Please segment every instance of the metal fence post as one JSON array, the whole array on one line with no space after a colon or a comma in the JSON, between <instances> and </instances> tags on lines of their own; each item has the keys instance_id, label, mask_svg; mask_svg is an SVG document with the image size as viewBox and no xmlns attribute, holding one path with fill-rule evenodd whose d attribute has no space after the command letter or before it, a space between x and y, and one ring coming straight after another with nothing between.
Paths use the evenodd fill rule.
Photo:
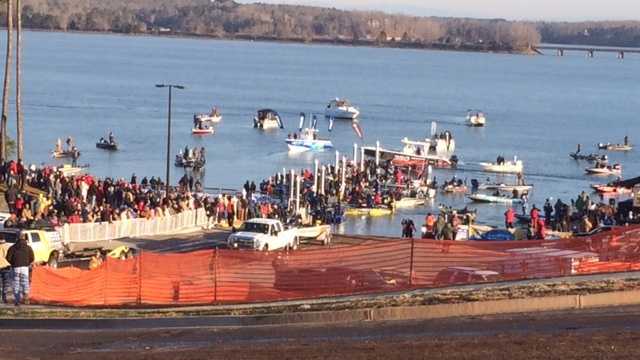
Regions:
<instances>
[{"instance_id":1,"label":"metal fence post","mask_svg":"<svg viewBox=\"0 0 640 360\"><path fill-rule=\"evenodd\" d=\"M140 305L142 304L142 259L143 253L141 250L137 258L138 266L138 293L137 304Z\"/></svg>"},{"instance_id":2,"label":"metal fence post","mask_svg":"<svg viewBox=\"0 0 640 360\"><path fill-rule=\"evenodd\" d=\"M415 240L412 236L411 241L411 245L410 260L409 279L409 286L413 286L413 282L414 262L414 252L415 244Z\"/></svg>"}]
</instances>

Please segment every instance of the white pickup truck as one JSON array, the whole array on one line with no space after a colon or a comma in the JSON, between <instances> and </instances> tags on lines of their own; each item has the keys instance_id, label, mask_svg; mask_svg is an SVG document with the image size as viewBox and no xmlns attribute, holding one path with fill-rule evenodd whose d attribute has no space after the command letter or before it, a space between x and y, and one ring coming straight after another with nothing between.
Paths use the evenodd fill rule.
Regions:
<instances>
[{"instance_id":1,"label":"white pickup truck","mask_svg":"<svg viewBox=\"0 0 640 360\"><path fill-rule=\"evenodd\" d=\"M293 250L297 249L299 242L296 229L285 230L284 226L279 220L257 218L246 221L243 226L239 231L232 233L227 239L227 244L230 249L247 249L264 251L268 251L280 249L289 249Z\"/></svg>"}]
</instances>

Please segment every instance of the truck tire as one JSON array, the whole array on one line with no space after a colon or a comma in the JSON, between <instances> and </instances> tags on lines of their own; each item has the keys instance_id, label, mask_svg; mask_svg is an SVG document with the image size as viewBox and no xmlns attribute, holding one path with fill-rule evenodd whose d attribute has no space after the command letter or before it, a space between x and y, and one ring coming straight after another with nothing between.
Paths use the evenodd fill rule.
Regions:
<instances>
[{"instance_id":1,"label":"truck tire","mask_svg":"<svg viewBox=\"0 0 640 360\"><path fill-rule=\"evenodd\" d=\"M326 246L330 244L332 241L332 235L329 231L329 233L326 233L322 242L322 245Z\"/></svg>"},{"instance_id":2,"label":"truck tire","mask_svg":"<svg viewBox=\"0 0 640 360\"><path fill-rule=\"evenodd\" d=\"M268 244L265 244L263 248L264 253L265 252L268 252L269 250L269 248Z\"/></svg>"},{"instance_id":3,"label":"truck tire","mask_svg":"<svg viewBox=\"0 0 640 360\"><path fill-rule=\"evenodd\" d=\"M57 268L58 266L58 253L54 251L54 252L51 253L47 262L47 265L52 268Z\"/></svg>"}]
</instances>

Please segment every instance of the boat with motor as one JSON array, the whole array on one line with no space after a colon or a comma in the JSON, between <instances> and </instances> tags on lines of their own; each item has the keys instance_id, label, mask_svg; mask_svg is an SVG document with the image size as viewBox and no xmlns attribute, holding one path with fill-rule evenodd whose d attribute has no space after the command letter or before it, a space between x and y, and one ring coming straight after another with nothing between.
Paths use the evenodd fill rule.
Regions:
<instances>
[{"instance_id":1,"label":"boat with motor","mask_svg":"<svg viewBox=\"0 0 640 360\"><path fill-rule=\"evenodd\" d=\"M301 131L293 135L289 135L285 141L287 144L290 152L322 151L333 148L333 145L331 141L327 139L323 139L318 137L319 130L312 128L306 128Z\"/></svg>"},{"instance_id":2,"label":"boat with motor","mask_svg":"<svg viewBox=\"0 0 640 360\"><path fill-rule=\"evenodd\" d=\"M56 159L63 159L67 158L76 159L80 156L80 152L74 144L73 140L70 136L66 141L66 148L63 148L61 139L58 138L54 149L52 152L52 157Z\"/></svg>"},{"instance_id":3,"label":"boat with motor","mask_svg":"<svg viewBox=\"0 0 640 360\"><path fill-rule=\"evenodd\" d=\"M359 116L360 112L357 108L352 105L348 100L336 98L336 99L330 101L325 110L325 117L329 118L342 119L347 119L351 120L355 119Z\"/></svg>"},{"instance_id":4,"label":"boat with motor","mask_svg":"<svg viewBox=\"0 0 640 360\"><path fill-rule=\"evenodd\" d=\"M425 205L426 201L426 199L424 198L412 197L403 197L398 200L394 201L392 205L393 205L394 208L398 209L403 208L401 209L416 207Z\"/></svg>"},{"instance_id":5,"label":"boat with motor","mask_svg":"<svg viewBox=\"0 0 640 360\"><path fill-rule=\"evenodd\" d=\"M500 155L495 163L491 163L483 162L479 163L483 171L489 172L500 173L510 173L515 174L523 172L523 162L515 157L513 161L507 161Z\"/></svg>"},{"instance_id":6,"label":"boat with motor","mask_svg":"<svg viewBox=\"0 0 640 360\"><path fill-rule=\"evenodd\" d=\"M461 181L463 180L456 180L454 179L452 180L444 183L442 187L442 191L445 193L466 193L468 189L466 185Z\"/></svg>"},{"instance_id":7,"label":"boat with motor","mask_svg":"<svg viewBox=\"0 0 640 360\"><path fill-rule=\"evenodd\" d=\"M284 127L282 120L279 114L275 111L271 109L263 109L257 111L257 115L253 118L253 127L259 129L263 130L276 129L278 128L283 129Z\"/></svg>"},{"instance_id":8,"label":"boat with motor","mask_svg":"<svg viewBox=\"0 0 640 360\"><path fill-rule=\"evenodd\" d=\"M290 152L297 153L311 151L322 151L333 148L333 144L330 140L321 138L318 135L319 131L317 128L318 123L315 115L309 116L309 127L305 128L306 118L306 113L300 113L299 133L288 134L286 142Z\"/></svg>"},{"instance_id":9,"label":"boat with motor","mask_svg":"<svg viewBox=\"0 0 640 360\"><path fill-rule=\"evenodd\" d=\"M64 176L75 176L77 175L86 173L88 171L89 165L77 166L73 166L69 164L63 164L65 165L58 166L55 170L59 172Z\"/></svg>"},{"instance_id":10,"label":"boat with motor","mask_svg":"<svg viewBox=\"0 0 640 360\"><path fill-rule=\"evenodd\" d=\"M594 184L590 186L598 193L605 195L628 195L633 193L632 189L621 186L617 186L614 184Z\"/></svg>"},{"instance_id":11,"label":"boat with motor","mask_svg":"<svg viewBox=\"0 0 640 360\"><path fill-rule=\"evenodd\" d=\"M219 110L215 105L209 113L204 113L194 114L193 121L194 119L194 127L196 126L197 122L204 122L217 123L221 121L222 119L222 115Z\"/></svg>"},{"instance_id":12,"label":"boat with motor","mask_svg":"<svg viewBox=\"0 0 640 360\"><path fill-rule=\"evenodd\" d=\"M622 165L618 164L610 165L603 164L598 162L595 167L585 169L585 172L589 175L617 176L620 176L622 173Z\"/></svg>"},{"instance_id":13,"label":"boat with motor","mask_svg":"<svg viewBox=\"0 0 640 360\"><path fill-rule=\"evenodd\" d=\"M421 163L424 165L431 165L436 168L455 168L458 162L458 158L455 154L455 141L450 131L445 131L439 134L435 134L435 122L432 126L432 137L421 141L415 141L405 137L401 142L403 146L401 150L394 150L382 148L378 146L363 146L364 155L375 158L378 157L382 160L389 161L396 163L400 162L415 165Z\"/></svg>"},{"instance_id":14,"label":"boat with motor","mask_svg":"<svg viewBox=\"0 0 640 360\"><path fill-rule=\"evenodd\" d=\"M116 151L118 150L118 146L114 136L112 132L111 131L108 135L107 140L103 137L100 138L96 144L96 148L112 151Z\"/></svg>"},{"instance_id":15,"label":"boat with motor","mask_svg":"<svg viewBox=\"0 0 640 360\"><path fill-rule=\"evenodd\" d=\"M188 146L183 149L180 149L175 159L175 166L178 167L188 168L199 169L203 168L206 163L205 151L204 147L190 149Z\"/></svg>"},{"instance_id":16,"label":"boat with motor","mask_svg":"<svg viewBox=\"0 0 640 360\"><path fill-rule=\"evenodd\" d=\"M570 153L569 155L572 159L577 160L582 160L586 161L593 162L600 160L601 160L607 155L592 154L588 154Z\"/></svg>"},{"instance_id":17,"label":"boat with motor","mask_svg":"<svg viewBox=\"0 0 640 360\"><path fill-rule=\"evenodd\" d=\"M600 150L618 152L627 152L633 150L633 147L629 142L628 136L626 136L625 135L623 144L600 143L596 145L599 151Z\"/></svg>"},{"instance_id":18,"label":"boat with motor","mask_svg":"<svg viewBox=\"0 0 640 360\"><path fill-rule=\"evenodd\" d=\"M117 143L113 142L113 143L101 138L96 144L96 148L97 148L110 151L117 151L118 147Z\"/></svg>"},{"instance_id":19,"label":"boat with motor","mask_svg":"<svg viewBox=\"0 0 640 360\"><path fill-rule=\"evenodd\" d=\"M467 123L469 126L476 127L484 127L486 123L486 118L483 112L475 110L469 110L467 114Z\"/></svg>"},{"instance_id":20,"label":"boat with motor","mask_svg":"<svg viewBox=\"0 0 640 360\"><path fill-rule=\"evenodd\" d=\"M527 193L533 189L533 185L516 185L500 183L487 183L478 185L478 190L488 190L495 191L495 190L507 192L511 192L515 191L519 193Z\"/></svg>"},{"instance_id":21,"label":"boat with motor","mask_svg":"<svg viewBox=\"0 0 640 360\"><path fill-rule=\"evenodd\" d=\"M386 207L363 208L353 207L345 208L344 215L349 216L367 216L372 217L387 216L393 214L393 209Z\"/></svg>"},{"instance_id":22,"label":"boat with motor","mask_svg":"<svg viewBox=\"0 0 640 360\"><path fill-rule=\"evenodd\" d=\"M498 195L490 195L477 193L466 196L471 200L475 202L486 203L514 204L520 204L524 201L520 198L516 198L508 196Z\"/></svg>"}]
</instances>

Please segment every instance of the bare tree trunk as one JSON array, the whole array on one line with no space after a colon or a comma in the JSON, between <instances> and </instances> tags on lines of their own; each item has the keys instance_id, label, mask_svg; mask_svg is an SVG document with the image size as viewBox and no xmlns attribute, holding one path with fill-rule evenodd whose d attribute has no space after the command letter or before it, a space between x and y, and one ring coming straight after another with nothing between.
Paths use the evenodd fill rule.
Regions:
<instances>
[{"instance_id":1,"label":"bare tree trunk","mask_svg":"<svg viewBox=\"0 0 640 360\"><path fill-rule=\"evenodd\" d=\"M2 97L2 116L0 120L0 130L1 134L0 139L0 160L5 161L7 153L7 123L9 107L9 95L11 63L12 59L13 27L13 0L6 0L7 4L7 42L3 90Z\"/></svg>"},{"instance_id":2,"label":"bare tree trunk","mask_svg":"<svg viewBox=\"0 0 640 360\"><path fill-rule=\"evenodd\" d=\"M17 159L24 161L23 144L24 140L23 135L23 121L21 107L21 64L22 42L21 34L22 24L21 14L22 10L21 0L16 0L16 109L17 149Z\"/></svg>"}]
</instances>

